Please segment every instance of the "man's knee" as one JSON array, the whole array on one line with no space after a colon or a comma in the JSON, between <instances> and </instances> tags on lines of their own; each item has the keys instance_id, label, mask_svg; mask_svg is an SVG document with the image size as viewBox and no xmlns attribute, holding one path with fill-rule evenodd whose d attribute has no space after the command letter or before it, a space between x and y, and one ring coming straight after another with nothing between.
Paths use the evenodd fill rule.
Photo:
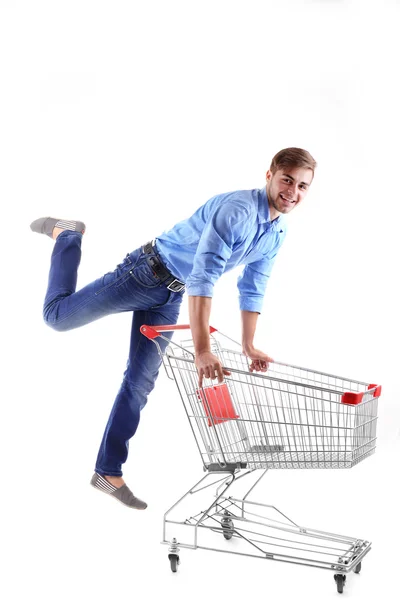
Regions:
<instances>
[{"instance_id":1,"label":"man's knee","mask_svg":"<svg viewBox=\"0 0 400 600\"><path fill-rule=\"evenodd\" d=\"M128 393L129 399L130 404L138 406L141 411L147 403L147 399L149 394L152 390L155 384L146 383L142 381L140 382L132 382L129 377L125 376L122 384L122 388Z\"/></svg>"},{"instance_id":2,"label":"man's knee","mask_svg":"<svg viewBox=\"0 0 400 600\"><path fill-rule=\"evenodd\" d=\"M43 317L45 324L55 331L59 332L63 332L67 331L72 328L68 326L68 323L66 319L62 320L57 319L57 317L46 311L43 312Z\"/></svg>"}]
</instances>

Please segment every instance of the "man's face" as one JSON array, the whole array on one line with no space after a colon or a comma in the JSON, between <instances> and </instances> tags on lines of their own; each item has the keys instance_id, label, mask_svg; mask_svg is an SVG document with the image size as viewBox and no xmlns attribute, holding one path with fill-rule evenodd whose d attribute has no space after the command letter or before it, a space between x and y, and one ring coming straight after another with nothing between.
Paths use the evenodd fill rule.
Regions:
<instances>
[{"instance_id":1,"label":"man's face","mask_svg":"<svg viewBox=\"0 0 400 600\"><path fill-rule=\"evenodd\" d=\"M267 186L266 186L269 203L270 205L271 219L276 218L278 213L287 214L296 206L301 202L306 195L313 178L313 170L306 168L284 168L286 169L276 171L274 175L269 169L266 175Z\"/></svg>"}]
</instances>

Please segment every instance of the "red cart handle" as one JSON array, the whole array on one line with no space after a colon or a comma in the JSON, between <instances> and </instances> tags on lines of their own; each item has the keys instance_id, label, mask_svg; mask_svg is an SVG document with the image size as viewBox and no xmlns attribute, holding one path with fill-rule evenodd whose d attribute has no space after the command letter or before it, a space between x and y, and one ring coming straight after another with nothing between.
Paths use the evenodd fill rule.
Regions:
<instances>
[{"instance_id":1,"label":"red cart handle","mask_svg":"<svg viewBox=\"0 0 400 600\"><path fill-rule=\"evenodd\" d=\"M190 329L190 325L166 325L156 326L142 325L140 328L141 333L149 339L153 339L160 336L161 332L169 331L184 330ZM215 332L218 330L210 326L210 334Z\"/></svg>"}]
</instances>

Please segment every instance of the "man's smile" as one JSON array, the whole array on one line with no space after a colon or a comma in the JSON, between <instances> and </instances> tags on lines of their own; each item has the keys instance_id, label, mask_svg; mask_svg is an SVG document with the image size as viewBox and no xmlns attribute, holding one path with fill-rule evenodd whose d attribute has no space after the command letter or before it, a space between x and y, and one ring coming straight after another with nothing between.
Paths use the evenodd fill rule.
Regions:
<instances>
[{"instance_id":1,"label":"man's smile","mask_svg":"<svg viewBox=\"0 0 400 600\"><path fill-rule=\"evenodd\" d=\"M282 194L279 194L279 197L283 200L285 204L289 205L295 203L295 200L293 200L287 197Z\"/></svg>"}]
</instances>

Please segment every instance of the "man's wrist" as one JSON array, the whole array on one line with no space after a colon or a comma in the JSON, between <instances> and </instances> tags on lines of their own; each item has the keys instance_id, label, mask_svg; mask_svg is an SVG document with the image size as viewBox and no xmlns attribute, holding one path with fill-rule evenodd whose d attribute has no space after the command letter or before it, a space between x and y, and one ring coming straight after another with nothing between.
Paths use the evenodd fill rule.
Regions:
<instances>
[{"instance_id":1,"label":"man's wrist","mask_svg":"<svg viewBox=\"0 0 400 600\"><path fill-rule=\"evenodd\" d=\"M254 350L254 345L251 343L244 341L242 341L242 349L244 354L247 354Z\"/></svg>"},{"instance_id":2,"label":"man's wrist","mask_svg":"<svg viewBox=\"0 0 400 600\"><path fill-rule=\"evenodd\" d=\"M210 353L211 351L211 349L209 348L203 348L199 349L195 349L195 354L196 356L200 356L206 353Z\"/></svg>"}]
</instances>

